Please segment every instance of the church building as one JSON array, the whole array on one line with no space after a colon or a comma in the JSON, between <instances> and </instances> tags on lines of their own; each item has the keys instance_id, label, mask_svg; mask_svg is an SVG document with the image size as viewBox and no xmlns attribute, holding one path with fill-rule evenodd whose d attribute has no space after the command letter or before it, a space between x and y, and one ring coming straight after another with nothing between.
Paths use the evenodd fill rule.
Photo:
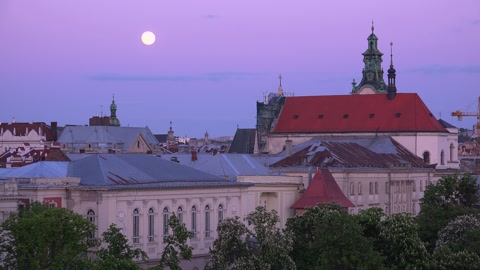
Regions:
<instances>
[{"instance_id":1,"label":"church building","mask_svg":"<svg viewBox=\"0 0 480 270\"><path fill-rule=\"evenodd\" d=\"M319 136L339 137L344 136L390 136L427 163L439 169L458 169L459 165L457 156L458 136L457 129L444 126L430 111L417 93L398 93L396 86L396 71L393 64L393 54L391 50L387 84L383 78L382 58L383 54L378 47L378 39L372 26L371 33L368 37L367 49L363 54L364 68L362 72L362 78L359 85L353 80L351 94L343 95L305 96L289 96L284 94L281 82L277 93L268 95L263 102L257 102L257 143L255 147L255 153L276 154L285 149L288 142L297 145Z\"/></svg>"}]
</instances>

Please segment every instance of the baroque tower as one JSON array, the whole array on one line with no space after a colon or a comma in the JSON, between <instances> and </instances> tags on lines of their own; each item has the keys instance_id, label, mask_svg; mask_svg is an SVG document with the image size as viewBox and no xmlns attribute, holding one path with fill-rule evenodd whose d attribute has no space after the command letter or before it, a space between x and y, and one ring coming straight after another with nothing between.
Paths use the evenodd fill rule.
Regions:
<instances>
[{"instance_id":1,"label":"baroque tower","mask_svg":"<svg viewBox=\"0 0 480 270\"><path fill-rule=\"evenodd\" d=\"M356 86L355 79L352 83L352 94L366 94L383 93L387 93L387 88L385 83L383 77L384 72L381 66L383 53L380 52L378 48L378 39L374 32L373 20L371 28L372 32L367 39L368 41L368 47L366 51L362 54L364 57L363 61L365 65L362 74L362 79L360 83Z\"/></svg>"},{"instance_id":2,"label":"baroque tower","mask_svg":"<svg viewBox=\"0 0 480 270\"><path fill-rule=\"evenodd\" d=\"M115 104L114 95L112 99L112 104L110 106L111 115L110 116L110 126L120 126L120 122L116 115L117 105Z\"/></svg>"}]
</instances>

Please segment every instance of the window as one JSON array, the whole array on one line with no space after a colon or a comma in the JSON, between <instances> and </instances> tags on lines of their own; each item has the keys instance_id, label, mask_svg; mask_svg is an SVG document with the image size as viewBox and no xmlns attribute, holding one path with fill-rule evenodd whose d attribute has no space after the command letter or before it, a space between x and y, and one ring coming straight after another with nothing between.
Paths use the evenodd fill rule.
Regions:
<instances>
[{"instance_id":1,"label":"window","mask_svg":"<svg viewBox=\"0 0 480 270\"><path fill-rule=\"evenodd\" d=\"M140 241L139 242L140 237L139 236L140 224L140 219L139 210L137 209L136 208L133 212L133 243L139 243Z\"/></svg>"},{"instance_id":2,"label":"window","mask_svg":"<svg viewBox=\"0 0 480 270\"><path fill-rule=\"evenodd\" d=\"M210 237L210 208L208 204L206 207L205 205L205 237Z\"/></svg>"},{"instance_id":3,"label":"window","mask_svg":"<svg viewBox=\"0 0 480 270\"><path fill-rule=\"evenodd\" d=\"M413 188L412 186L414 193L416 190L416 181L414 181L412 182L413 186Z\"/></svg>"},{"instance_id":4,"label":"window","mask_svg":"<svg viewBox=\"0 0 480 270\"><path fill-rule=\"evenodd\" d=\"M223 218L224 212L223 206L221 203L218 208L218 223L221 223L222 222L224 217Z\"/></svg>"},{"instance_id":5,"label":"window","mask_svg":"<svg viewBox=\"0 0 480 270\"><path fill-rule=\"evenodd\" d=\"M193 206L191 210L191 230L193 234L193 238L196 238L197 226L197 210L195 206Z\"/></svg>"},{"instance_id":6,"label":"window","mask_svg":"<svg viewBox=\"0 0 480 270\"><path fill-rule=\"evenodd\" d=\"M169 216L168 209L166 206L163 210L163 238L165 239L168 235L168 222Z\"/></svg>"},{"instance_id":7,"label":"window","mask_svg":"<svg viewBox=\"0 0 480 270\"><path fill-rule=\"evenodd\" d=\"M183 209L182 207L178 207L177 212L177 217L179 221L180 224L183 224Z\"/></svg>"},{"instance_id":8,"label":"window","mask_svg":"<svg viewBox=\"0 0 480 270\"><path fill-rule=\"evenodd\" d=\"M372 194L374 193L373 186L373 182L370 182L369 185L369 193Z\"/></svg>"},{"instance_id":9,"label":"window","mask_svg":"<svg viewBox=\"0 0 480 270\"><path fill-rule=\"evenodd\" d=\"M96 224L95 212L91 209L87 211L87 220L93 223L94 224ZM90 239L94 239L95 237L95 233L92 233L89 237Z\"/></svg>"},{"instance_id":10,"label":"window","mask_svg":"<svg viewBox=\"0 0 480 270\"><path fill-rule=\"evenodd\" d=\"M430 164L430 153L427 151L426 150L423 154L423 160L426 164Z\"/></svg>"},{"instance_id":11,"label":"window","mask_svg":"<svg viewBox=\"0 0 480 270\"><path fill-rule=\"evenodd\" d=\"M455 148L454 144L451 144L450 147L449 157L449 161L453 162L454 160L454 152Z\"/></svg>"},{"instance_id":12,"label":"window","mask_svg":"<svg viewBox=\"0 0 480 270\"><path fill-rule=\"evenodd\" d=\"M350 195L354 195L354 183L352 183L354 182L350 183Z\"/></svg>"},{"instance_id":13,"label":"window","mask_svg":"<svg viewBox=\"0 0 480 270\"><path fill-rule=\"evenodd\" d=\"M378 194L378 182L375 182L374 186L375 188L374 193L377 194Z\"/></svg>"},{"instance_id":14,"label":"window","mask_svg":"<svg viewBox=\"0 0 480 270\"><path fill-rule=\"evenodd\" d=\"M423 180L420 180L420 191L423 191Z\"/></svg>"},{"instance_id":15,"label":"window","mask_svg":"<svg viewBox=\"0 0 480 270\"><path fill-rule=\"evenodd\" d=\"M54 202L50 202L48 205L49 208L56 208L56 203Z\"/></svg>"},{"instance_id":16,"label":"window","mask_svg":"<svg viewBox=\"0 0 480 270\"><path fill-rule=\"evenodd\" d=\"M361 195L362 195L362 183L358 183L358 194Z\"/></svg>"},{"instance_id":17,"label":"window","mask_svg":"<svg viewBox=\"0 0 480 270\"><path fill-rule=\"evenodd\" d=\"M441 162L441 165L445 165L445 154L443 150L442 149L440 158Z\"/></svg>"},{"instance_id":18,"label":"window","mask_svg":"<svg viewBox=\"0 0 480 270\"><path fill-rule=\"evenodd\" d=\"M389 184L387 181L385 184L385 193L388 194L389 192Z\"/></svg>"},{"instance_id":19,"label":"window","mask_svg":"<svg viewBox=\"0 0 480 270\"><path fill-rule=\"evenodd\" d=\"M155 240L154 231L155 226L154 221L155 216L153 207L152 209L151 207L148 212L148 240L149 242L153 242Z\"/></svg>"},{"instance_id":20,"label":"window","mask_svg":"<svg viewBox=\"0 0 480 270\"><path fill-rule=\"evenodd\" d=\"M140 141L137 141L137 148L140 148Z\"/></svg>"}]
</instances>

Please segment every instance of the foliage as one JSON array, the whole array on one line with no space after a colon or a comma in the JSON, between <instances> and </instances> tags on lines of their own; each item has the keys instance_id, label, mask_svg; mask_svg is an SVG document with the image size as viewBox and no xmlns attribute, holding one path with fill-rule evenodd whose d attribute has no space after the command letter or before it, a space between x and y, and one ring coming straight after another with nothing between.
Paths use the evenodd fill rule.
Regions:
<instances>
[{"instance_id":1,"label":"foliage","mask_svg":"<svg viewBox=\"0 0 480 270\"><path fill-rule=\"evenodd\" d=\"M478 232L480 232L480 220L476 217L472 215L465 215L458 217L454 220L450 222L447 226L440 231L438 235L438 239L436 243L436 250L443 247L449 247L453 252L465 250L468 247L473 247L471 251L479 253L478 246L479 240L478 236Z\"/></svg>"},{"instance_id":2,"label":"foliage","mask_svg":"<svg viewBox=\"0 0 480 270\"><path fill-rule=\"evenodd\" d=\"M240 221L238 217L225 219L217 228L218 236L213 245L213 249L210 249L211 260L206 269L295 269L295 264L288 255L291 249L291 237L280 230L276 226L279 220L276 210L268 211L263 207L259 206L251 213L247 215L244 219L252 229L250 229Z\"/></svg>"},{"instance_id":3,"label":"foliage","mask_svg":"<svg viewBox=\"0 0 480 270\"><path fill-rule=\"evenodd\" d=\"M399 214L394 214L385 220L380 233L380 240L383 244L383 254L385 258L386 267L389 269L429 269L431 266L431 261L423 243L419 237L417 231L417 225L411 216L406 213L401 213Z\"/></svg>"},{"instance_id":4,"label":"foliage","mask_svg":"<svg viewBox=\"0 0 480 270\"><path fill-rule=\"evenodd\" d=\"M293 251L291 253L292 259L294 259L298 269L382 269L382 263L380 255L374 251L372 241L363 235L364 230L355 217L349 215L343 207L336 203L328 203L318 205L305 211L302 216L297 216L287 221L287 230L294 235Z\"/></svg>"},{"instance_id":5,"label":"foliage","mask_svg":"<svg viewBox=\"0 0 480 270\"><path fill-rule=\"evenodd\" d=\"M433 257L436 263L435 268L441 270L447 270L454 269L458 270L465 269L465 270L470 269L480 269L480 257L476 253L465 250L461 251L454 252L447 247L442 247L435 250Z\"/></svg>"},{"instance_id":6,"label":"foliage","mask_svg":"<svg viewBox=\"0 0 480 270\"><path fill-rule=\"evenodd\" d=\"M419 229L419 234L421 238L426 244L427 249L432 253L436 244L438 232L454 219L459 216L476 213L479 211L473 207L479 203L479 188L475 178L468 174L461 176L457 175L442 177L437 184L427 186L421 201L421 210L416 219Z\"/></svg>"},{"instance_id":7,"label":"foliage","mask_svg":"<svg viewBox=\"0 0 480 270\"><path fill-rule=\"evenodd\" d=\"M1 224L2 230L0 234L0 253L4 253L3 261L1 267L5 269L73 269L77 265L82 264L89 248L96 245L96 241L89 240L89 236L93 234L96 226L82 216L64 208L53 208L34 202L27 208L21 211L17 214L13 214Z\"/></svg>"},{"instance_id":8,"label":"foliage","mask_svg":"<svg viewBox=\"0 0 480 270\"><path fill-rule=\"evenodd\" d=\"M187 244L187 240L193 238L193 233L187 230L184 224L180 223L179 219L173 214L169 219L168 225L172 229L173 233L172 235L169 235L163 240L166 245L162 254L159 265L155 269L163 269L165 266L172 270L179 270L183 269L179 266L180 262L179 255L180 254L184 260L191 260L193 248Z\"/></svg>"},{"instance_id":9,"label":"foliage","mask_svg":"<svg viewBox=\"0 0 480 270\"><path fill-rule=\"evenodd\" d=\"M148 259L148 258L145 252L138 248L134 249L129 245L127 240L121 230L112 223L107 230L102 235L102 242L106 244L106 247L101 247L96 253L96 258L91 260L89 268L94 269L142 269L133 261L140 259L144 261Z\"/></svg>"}]
</instances>

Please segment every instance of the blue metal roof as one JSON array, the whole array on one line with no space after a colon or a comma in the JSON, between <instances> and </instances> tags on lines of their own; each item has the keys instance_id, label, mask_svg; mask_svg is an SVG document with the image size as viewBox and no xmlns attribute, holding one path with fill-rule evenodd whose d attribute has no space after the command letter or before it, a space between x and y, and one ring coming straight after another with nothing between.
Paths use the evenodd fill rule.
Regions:
<instances>
[{"instance_id":1,"label":"blue metal roof","mask_svg":"<svg viewBox=\"0 0 480 270\"><path fill-rule=\"evenodd\" d=\"M7 168L0 169L0 177L5 177L28 178L55 178L66 177L67 175L68 166L69 162L40 161L23 167Z\"/></svg>"}]
</instances>

